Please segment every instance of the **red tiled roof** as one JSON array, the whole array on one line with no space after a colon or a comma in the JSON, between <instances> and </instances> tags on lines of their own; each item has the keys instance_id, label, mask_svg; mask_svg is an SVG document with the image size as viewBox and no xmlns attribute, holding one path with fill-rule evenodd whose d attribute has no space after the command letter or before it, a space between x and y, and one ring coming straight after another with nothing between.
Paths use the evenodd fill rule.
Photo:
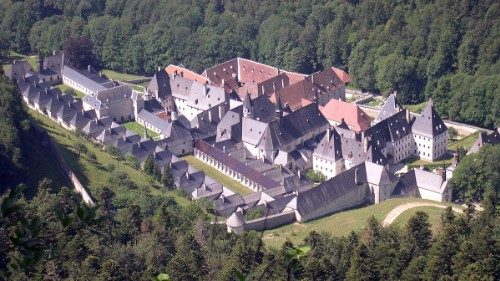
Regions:
<instances>
[{"instance_id":1,"label":"red tiled roof","mask_svg":"<svg viewBox=\"0 0 500 281\"><path fill-rule=\"evenodd\" d=\"M188 79L201 83L201 84L208 83L208 79L203 76L196 73L192 71L182 67L174 65L171 64L164 69L171 78L174 74Z\"/></svg>"},{"instance_id":2,"label":"red tiled roof","mask_svg":"<svg viewBox=\"0 0 500 281\"><path fill-rule=\"evenodd\" d=\"M288 105L293 111L303 106L303 99L309 100L313 100L315 96L315 91L319 90L320 92L319 94L320 96L324 94L321 90L308 79L305 79L300 81L277 91L280 95L281 101L283 105ZM276 101L276 94L274 94L269 98L275 103Z\"/></svg>"},{"instance_id":3,"label":"red tiled roof","mask_svg":"<svg viewBox=\"0 0 500 281\"><path fill-rule=\"evenodd\" d=\"M346 83L350 82L351 78L349 74L342 70L334 67L332 67L332 69L337 75L344 84L348 84Z\"/></svg>"},{"instance_id":4,"label":"red tiled roof","mask_svg":"<svg viewBox=\"0 0 500 281\"><path fill-rule=\"evenodd\" d=\"M362 110L355 104L345 102L338 100L332 99L324 106L320 106L319 108L323 115L329 120L340 123L343 118L345 122L353 131L359 132L363 131L370 127L370 123L371 121L367 114Z\"/></svg>"}]
</instances>

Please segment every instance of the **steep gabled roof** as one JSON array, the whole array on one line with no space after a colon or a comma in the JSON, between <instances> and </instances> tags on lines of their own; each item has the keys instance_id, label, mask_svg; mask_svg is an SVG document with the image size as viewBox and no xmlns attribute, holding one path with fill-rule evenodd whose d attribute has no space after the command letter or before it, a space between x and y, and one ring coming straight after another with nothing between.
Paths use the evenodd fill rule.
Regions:
<instances>
[{"instance_id":1,"label":"steep gabled roof","mask_svg":"<svg viewBox=\"0 0 500 281\"><path fill-rule=\"evenodd\" d=\"M391 94L384 102L384 104L381 109L379 115L375 118L374 122L379 122L390 117L403 109L402 105L398 102L395 94Z\"/></svg>"},{"instance_id":2,"label":"steep gabled roof","mask_svg":"<svg viewBox=\"0 0 500 281\"><path fill-rule=\"evenodd\" d=\"M170 81L169 75L167 75L167 71L161 70L156 72L148 84L147 89L148 90L152 92L158 91L158 97L163 99L170 95L171 94Z\"/></svg>"},{"instance_id":3,"label":"steep gabled roof","mask_svg":"<svg viewBox=\"0 0 500 281\"><path fill-rule=\"evenodd\" d=\"M433 138L447 131L447 128L443 121L439 115L434 108L432 100L429 100L426 106L420 115L416 117L412 127L413 134L414 133L428 137Z\"/></svg>"},{"instance_id":4,"label":"steep gabled roof","mask_svg":"<svg viewBox=\"0 0 500 281\"><path fill-rule=\"evenodd\" d=\"M314 151L314 155L334 161L336 161L342 158L342 147L341 138L335 129L328 129L327 132L320 142L317 147Z\"/></svg>"},{"instance_id":5,"label":"steep gabled roof","mask_svg":"<svg viewBox=\"0 0 500 281\"><path fill-rule=\"evenodd\" d=\"M319 106L320 110L325 117L329 120L340 123L343 120L353 131L360 132L365 130L370 127L371 120L367 114L355 104L349 103L334 99L332 99L324 106Z\"/></svg>"}]
</instances>

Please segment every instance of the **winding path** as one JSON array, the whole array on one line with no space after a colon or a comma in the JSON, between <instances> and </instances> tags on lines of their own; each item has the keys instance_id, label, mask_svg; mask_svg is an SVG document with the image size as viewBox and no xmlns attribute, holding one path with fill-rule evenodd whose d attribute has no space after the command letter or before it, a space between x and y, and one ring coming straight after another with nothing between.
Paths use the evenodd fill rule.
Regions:
<instances>
[{"instance_id":1,"label":"winding path","mask_svg":"<svg viewBox=\"0 0 500 281\"><path fill-rule=\"evenodd\" d=\"M434 207L445 209L447 206L442 206L444 205L430 203L420 202L416 202L412 203L406 203L402 205L395 207L385 218L382 223L383 226L387 226L393 223L395 219L407 210L417 207L429 206ZM454 212L462 213L464 212L460 209L455 207L451 207Z\"/></svg>"}]
</instances>

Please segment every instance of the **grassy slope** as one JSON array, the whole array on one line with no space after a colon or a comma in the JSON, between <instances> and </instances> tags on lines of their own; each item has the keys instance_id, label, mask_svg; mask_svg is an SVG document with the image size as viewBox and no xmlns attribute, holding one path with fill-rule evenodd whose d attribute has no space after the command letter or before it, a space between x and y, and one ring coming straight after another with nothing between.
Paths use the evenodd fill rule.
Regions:
<instances>
[{"instance_id":1,"label":"grassy slope","mask_svg":"<svg viewBox=\"0 0 500 281\"><path fill-rule=\"evenodd\" d=\"M244 195L248 194L253 193L253 191L236 181L223 174L216 169L208 165L191 155L183 157L184 161L185 160L196 169L204 171L206 175L217 181L234 192Z\"/></svg>"},{"instance_id":2,"label":"grassy slope","mask_svg":"<svg viewBox=\"0 0 500 281\"><path fill-rule=\"evenodd\" d=\"M150 182L141 172L136 170L120 161L113 158L99 147L95 147L91 142L82 140L78 138L72 133L59 126L59 125L40 113L30 110L29 113L34 121L45 129L56 143L60 150L62 155L68 164L76 174L82 184L88 187L93 195L97 194L100 186L108 184L107 179L109 178L110 172L107 168L110 163L114 165L116 169L124 172L128 174L133 182L134 182L140 187L134 190L126 189L120 186L110 186L115 193L118 201L123 202L133 202L136 200L147 200L146 194L157 197L172 196L182 205L187 205L190 201L186 198L179 195L175 192L152 188ZM82 141L87 147L91 151L97 156L97 163L93 163L85 156L78 156L75 147L76 141Z\"/></svg>"},{"instance_id":3,"label":"grassy slope","mask_svg":"<svg viewBox=\"0 0 500 281\"><path fill-rule=\"evenodd\" d=\"M312 231L323 232L327 232L335 236L343 236L347 235L352 231L359 231L365 226L368 218L373 215L381 222L390 211L399 205L410 202L431 202L434 204L437 202L414 198L397 198L387 200L378 204L338 213L309 222L303 223L296 223L279 227L265 232L264 239L267 246L279 248L287 238L296 244L301 243L306 236ZM443 203L443 205L452 205L447 203ZM403 224L407 221L402 220Z\"/></svg>"},{"instance_id":4,"label":"grassy slope","mask_svg":"<svg viewBox=\"0 0 500 281\"><path fill-rule=\"evenodd\" d=\"M136 75L132 74L122 73L107 69L104 69L103 72L109 79L113 79L117 80L122 81L130 80L147 78L146 76Z\"/></svg>"},{"instance_id":5,"label":"grassy slope","mask_svg":"<svg viewBox=\"0 0 500 281\"><path fill-rule=\"evenodd\" d=\"M429 222L431 225L432 232L435 234L439 231L441 219L441 215L444 210L441 208L429 206L424 207L417 207L407 210L397 217L393 223L395 225L400 227L404 227L407 221L413 216L414 216L417 211L421 211L426 212L429 216Z\"/></svg>"},{"instance_id":6,"label":"grassy slope","mask_svg":"<svg viewBox=\"0 0 500 281\"><path fill-rule=\"evenodd\" d=\"M129 130L134 132L140 135L140 136L144 136L144 126L134 121L130 122L128 122L123 124L123 126ZM147 128L148 136L149 136L153 138L159 137L159 134L155 132L148 129Z\"/></svg>"}]
</instances>

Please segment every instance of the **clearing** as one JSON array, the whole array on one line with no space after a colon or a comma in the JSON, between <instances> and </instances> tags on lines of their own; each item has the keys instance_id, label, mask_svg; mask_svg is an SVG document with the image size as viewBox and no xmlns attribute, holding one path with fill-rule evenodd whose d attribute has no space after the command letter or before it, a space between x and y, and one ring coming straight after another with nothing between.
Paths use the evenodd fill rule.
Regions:
<instances>
[{"instance_id":1,"label":"clearing","mask_svg":"<svg viewBox=\"0 0 500 281\"><path fill-rule=\"evenodd\" d=\"M189 155L182 158L188 162L188 163L198 170L204 171L206 175L220 183L225 187L231 190L236 193L238 193L241 195L245 195L250 194L254 192L237 181L231 178L220 172L216 169L207 164L202 161L191 155Z\"/></svg>"},{"instance_id":2,"label":"clearing","mask_svg":"<svg viewBox=\"0 0 500 281\"><path fill-rule=\"evenodd\" d=\"M403 204L415 202L419 203L434 204L441 206L458 206L451 203L438 203L433 201L414 198L392 198L378 204L350 210L333 214L313 221L302 223L297 222L292 224L286 225L270 230L265 231L263 239L267 246L271 247L278 248L288 239L295 244L300 244L311 231L326 232L334 236L344 236L353 231L360 231L365 227L367 219L372 215L381 222L393 209ZM400 221L404 224L407 221ZM435 220L430 223L435 223Z\"/></svg>"}]
</instances>

